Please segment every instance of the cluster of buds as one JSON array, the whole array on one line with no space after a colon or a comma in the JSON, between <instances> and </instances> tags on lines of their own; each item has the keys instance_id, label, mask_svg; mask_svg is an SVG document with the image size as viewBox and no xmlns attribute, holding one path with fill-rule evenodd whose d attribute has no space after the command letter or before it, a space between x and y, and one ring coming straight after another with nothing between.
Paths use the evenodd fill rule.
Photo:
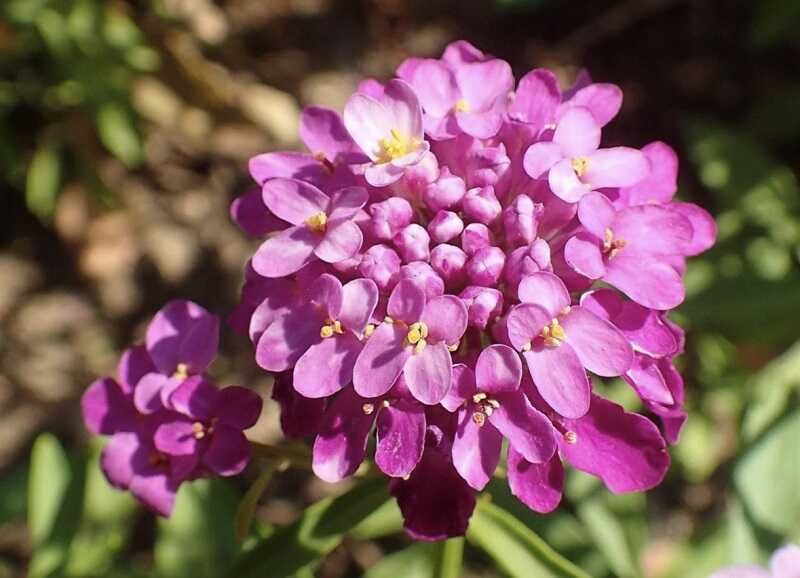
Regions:
<instances>
[{"instance_id":1,"label":"cluster of buds","mask_svg":"<svg viewBox=\"0 0 800 578\"><path fill-rule=\"evenodd\" d=\"M714 244L715 221L701 207L672 200L677 188L677 158L671 147L657 141L640 148L600 148L602 128L620 111L623 92L612 84L593 83L585 73L565 92L549 69L533 69L516 84L509 65L464 42L454 42L439 59L406 59L389 82L364 81L349 99L342 114L318 106L304 109L300 135L309 152L270 152L251 158L250 171L258 186L232 203L231 215L247 234L266 238L248 264L241 302L229 323L252 340L258 365L277 375L275 398L281 401L286 435L313 436L313 470L319 477L332 483L353 474L364 459L371 435L376 434L374 462L388 476L412 537L433 540L464 533L476 499L498 467L503 439L508 440L507 477L511 491L533 511L551 512L561 501L565 463L600 478L613 493L645 490L660 483L669 465L668 443L676 442L685 419L683 383L672 361L683 349L683 332L666 315L683 300L685 260ZM624 378L639 396L648 415L631 413L594 392L590 375Z\"/></svg>"},{"instance_id":2,"label":"cluster of buds","mask_svg":"<svg viewBox=\"0 0 800 578\"><path fill-rule=\"evenodd\" d=\"M107 376L92 383L82 397L83 418L87 428L94 434L110 436L102 451L101 466L109 482L115 487L128 490L151 510L163 516L171 515L178 489L183 482L203 477L232 476L241 472L250 461L250 444L242 431L256 424L262 408L262 399L249 389L233 386L218 389L205 372L216 356L219 336L219 319L194 303L182 300L170 302L157 313L147 329L145 343L126 350L120 360L117 380Z\"/></svg>"}]
</instances>

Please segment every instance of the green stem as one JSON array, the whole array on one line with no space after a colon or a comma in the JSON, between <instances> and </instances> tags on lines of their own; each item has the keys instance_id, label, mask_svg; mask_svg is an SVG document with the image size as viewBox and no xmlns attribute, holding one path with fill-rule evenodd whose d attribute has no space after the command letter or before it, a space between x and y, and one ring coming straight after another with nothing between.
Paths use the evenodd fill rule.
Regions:
<instances>
[{"instance_id":1,"label":"green stem","mask_svg":"<svg viewBox=\"0 0 800 578\"><path fill-rule=\"evenodd\" d=\"M464 538L451 538L437 544L436 557L435 561L436 565L435 570L433 575L437 578L461 578L462 572L464 542Z\"/></svg>"}]
</instances>

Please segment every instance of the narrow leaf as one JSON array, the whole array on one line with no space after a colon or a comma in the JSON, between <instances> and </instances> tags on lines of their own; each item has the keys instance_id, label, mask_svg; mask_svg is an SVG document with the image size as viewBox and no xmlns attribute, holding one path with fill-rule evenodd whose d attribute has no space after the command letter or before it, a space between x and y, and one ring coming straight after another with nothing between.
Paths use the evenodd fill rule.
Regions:
<instances>
[{"instance_id":1,"label":"narrow leaf","mask_svg":"<svg viewBox=\"0 0 800 578\"><path fill-rule=\"evenodd\" d=\"M459 578L462 576L463 564L464 538L453 538L437 543L435 554L435 560L436 564L434 574L435 578Z\"/></svg>"},{"instance_id":2,"label":"narrow leaf","mask_svg":"<svg viewBox=\"0 0 800 578\"><path fill-rule=\"evenodd\" d=\"M59 190L61 169L61 160L58 152L55 148L48 145L42 145L35 151L28 168L26 186L26 202L30 211L43 221L50 221L55 211L57 195Z\"/></svg>"},{"instance_id":3,"label":"narrow leaf","mask_svg":"<svg viewBox=\"0 0 800 578\"><path fill-rule=\"evenodd\" d=\"M277 468L275 464L270 464L259 476L250 487L241 501L237 510L235 519L236 537L240 542L246 538L248 534L260 499L272 478Z\"/></svg>"}]
</instances>

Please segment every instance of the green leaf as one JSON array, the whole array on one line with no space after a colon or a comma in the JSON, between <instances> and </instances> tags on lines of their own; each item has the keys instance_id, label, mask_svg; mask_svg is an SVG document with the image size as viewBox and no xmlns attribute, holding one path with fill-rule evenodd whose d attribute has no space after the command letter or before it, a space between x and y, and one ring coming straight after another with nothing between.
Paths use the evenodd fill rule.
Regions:
<instances>
[{"instance_id":1,"label":"green leaf","mask_svg":"<svg viewBox=\"0 0 800 578\"><path fill-rule=\"evenodd\" d=\"M372 566L364 573L363 578L433 578L438 575L434 573L433 556L438 544L419 542L408 547L398 552L388 555ZM455 576L460 577L461 573Z\"/></svg>"},{"instance_id":2,"label":"green leaf","mask_svg":"<svg viewBox=\"0 0 800 578\"><path fill-rule=\"evenodd\" d=\"M250 487L241 501L236 512L235 521L236 536L239 541L244 540L248 534L260 499L272 479L277 467L273 464L269 464Z\"/></svg>"},{"instance_id":3,"label":"green leaf","mask_svg":"<svg viewBox=\"0 0 800 578\"><path fill-rule=\"evenodd\" d=\"M82 505L83 487L83 469L73 468L58 440L52 434L44 433L37 438L32 449L28 493L28 521L33 547L33 553L29 570L29 578L37 578L54 575L66 562L69 546L80 522Z\"/></svg>"},{"instance_id":4,"label":"green leaf","mask_svg":"<svg viewBox=\"0 0 800 578\"><path fill-rule=\"evenodd\" d=\"M367 516L353 528L350 534L356 538L362 540L374 539L398 533L402 531L403 527L403 518L398 506L396 500L387 500Z\"/></svg>"},{"instance_id":5,"label":"green leaf","mask_svg":"<svg viewBox=\"0 0 800 578\"><path fill-rule=\"evenodd\" d=\"M435 578L459 578L462 576L463 564L464 538L452 538L436 543L435 560L436 563L434 573Z\"/></svg>"},{"instance_id":6,"label":"green leaf","mask_svg":"<svg viewBox=\"0 0 800 578\"><path fill-rule=\"evenodd\" d=\"M592 536L596 545L616 575L621 578L640 576L633 554L626 538L624 528L617 518L608 510L603 502L605 497L602 493L580 501L577 507L578 517L585 525Z\"/></svg>"},{"instance_id":7,"label":"green leaf","mask_svg":"<svg viewBox=\"0 0 800 578\"><path fill-rule=\"evenodd\" d=\"M43 221L49 221L55 212L57 196L60 184L61 162L59 151L54 147L47 145L41 145L32 157L27 173L26 192L26 202L30 211Z\"/></svg>"},{"instance_id":8,"label":"green leaf","mask_svg":"<svg viewBox=\"0 0 800 578\"><path fill-rule=\"evenodd\" d=\"M170 518L159 520L158 535L155 550L155 563L160 575L166 578L183 578L189 576L193 578L216 578L227 572L238 550L234 532L234 517L238 500L238 496L227 481L216 479L196 481L182 486L177 497L175 508Z\"/></svg>"},{"instance_id":9,"label":"green leaf","mask_svg":"<svg viewBox=\"0 0 800 578\"><path fill-rule=\"evenodd\" d=\"M99 136L104 145L122 162L129 167L134 167L142 161L142 144L138 133L136 129L133 115L129 109L119 103L112 102L102 105L98 111L96 120Z\"/></svg>"},{"instance_id":10,"label":"green leaf","mask_svg":"<svg viewBox=\"0 0 800 578\"><path fill-rule=\"evenodd\" d=\"M485 500L480 500L471 519L467 535L467 540L490 555L505 574L513 578L529 578L533 576L540 578L562 577L579 578L589 578L589 575L556 552L536 534L516 518L501 508Z\"/></svg>"},{"instance_id":11,"label":"green leaf","mask_svg":"<svg viewBox=\"0 0 800 578\"><path fill-rule=\"evenodd\" d=\"M745 452L736 465L734 472L734 481L748 512L762 527L775 532L788 534L800 527L800 445L800 410L796 410L775 424Z\"/></svg>"},{"instance_id":12,"label":"green leaf","mask_svg":"<svg viewBox=\"0 0 800 578\"><path fill-rule=\"evenodd\" d=\"M282 578L292 576L301 569L316 563L336 547L345 535L362 520L388 500L385 479L364 481L342 496L321 500L307 508L298 521L277 531L250 551L243 555L232 574L240 578Z\"/></svg>"}]
</instances>

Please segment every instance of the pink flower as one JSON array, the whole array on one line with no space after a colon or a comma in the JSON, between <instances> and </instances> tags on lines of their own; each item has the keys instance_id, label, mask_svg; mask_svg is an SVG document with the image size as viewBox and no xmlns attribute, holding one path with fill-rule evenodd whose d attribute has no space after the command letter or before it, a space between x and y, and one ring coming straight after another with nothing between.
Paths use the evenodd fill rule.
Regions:
<instances>
[{"instance_id":1,"label":"pink flower","mask_svg":"<svg viewBox=\"0 0 800 578\"><path fill-rule=\"evenodd\" d=\"M800 547L793 544L788 544L775 551L770 560L768 569L752 565L737 565L724 568L712 574L709 578L800 578Z\"/></svg>"}]
</instances>

